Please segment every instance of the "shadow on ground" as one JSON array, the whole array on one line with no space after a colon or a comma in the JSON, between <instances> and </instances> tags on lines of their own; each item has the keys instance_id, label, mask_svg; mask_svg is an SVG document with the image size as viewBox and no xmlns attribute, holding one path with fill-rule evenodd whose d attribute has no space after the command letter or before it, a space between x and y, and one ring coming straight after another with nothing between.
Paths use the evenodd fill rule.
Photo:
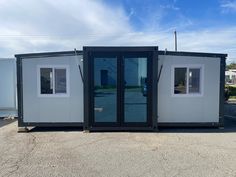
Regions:
<instances>
[{"instance_id":1,"label":"shadow on ground","mask_svg":"<svg viewBox=\"0 0 236 177\"><path fill-rule=\"evenodd\" d=\"M179 128L160 128L158 132L156 133L219 133L236 132L236 119L234 118L225 117L225 122L224 120L225 125L223 129L217 128L208 128L210 127L198 128L193 127L185 128L187 127ZM81 127L35 127L31 129L30 132L40 132L61 131L65 132L78 131L83 131L83 128ZM132 131L133 133L137 132L142 133L139 131ZM148 133L149 132L145 132L141 131L144 133ZM114 132L113 130L112 132Z\"/></svg>"},{"instance_id":2,"label":"shadow on ground","mask_svg":"<svg viewBox=\"0 0 236 177\"><path fill-rule=\"evenodd\" d=\"M16 121L16 119L8 119L0 118L0 128L7 125Z\"/></svg>"},{"instance_id":3,"label":"shadow on ground","mask_svg":"<svg viewBox=\"0 0 236 177\"><path fill-rule=\"evenodd\" d=\"M200 128L190 127L186 128L182 127L178 128L160 128L159 131L161 133L193 133L225 133L236 132L236 118L225 117L224 122L224 128L214 128L204 127Z\"/></svg>"},{"instance_id":4,"label":"shadow on ground","mask_svg":"<svg viewBox=\"0 0 236 177\"><path fill-rule=\"evenodd\" d=\"M61 131L66 132L79 131L83 131L83 127L35 127L29 130L31 131L28 132L40 132L55 131Z\"/></svg>"}]
</instances>

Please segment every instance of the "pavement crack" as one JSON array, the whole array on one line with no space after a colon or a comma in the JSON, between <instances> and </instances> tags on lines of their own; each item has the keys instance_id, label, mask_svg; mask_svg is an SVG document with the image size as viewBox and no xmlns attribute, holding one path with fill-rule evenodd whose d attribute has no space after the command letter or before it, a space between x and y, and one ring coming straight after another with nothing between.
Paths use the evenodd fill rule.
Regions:
<instances>
[{"instance_id":1,"label":"pavement crack","mask_svg":"<svg viewBox=\"0 0 236 177\"><path fill-rule=\"evenodd\" d=\"M34 134L29 133L29 136L33 137L31 139L30 137L29 143L28 141L27 146L30 146L32 143L32 147L29 150L29 151L25 153L22 157L23 158L19 158L11 167L10 165L10 169L15 168L9 172L8 173L7 175L6 173L6 177L10 177L11 176L18 171L20 167L20 162L21 164L24 160L29 158L29 156L34 150L37 144L36 140L36 136L32 135Z\"/></svg>"},{"instance_id":2,"label":"pavement crack","mask_svg":"<svg viewBox=\"0 0 236 177\"><path fill-rule=\"evenodd\" d=\"M82 147L90 145L95 144L102 141L110 139L113 139L109 137L103 137L105 138L101 138L97 140L85 143L81 144L78 145L73 148L74 149L80 147Z\"/></svg>"}]
</instances>

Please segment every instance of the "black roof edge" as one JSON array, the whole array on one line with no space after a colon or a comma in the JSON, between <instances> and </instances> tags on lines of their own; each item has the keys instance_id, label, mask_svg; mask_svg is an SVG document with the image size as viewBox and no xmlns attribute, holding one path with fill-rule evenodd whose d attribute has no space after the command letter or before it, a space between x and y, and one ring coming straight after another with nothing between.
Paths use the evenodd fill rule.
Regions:
<instances>
[{"instance_id":1,"label":"black roof edge","mask_svg":"<svg viewBox=\"0 0 236 177\"><path fill-rule=\"evenodd\" d=\"M76 50L76 53L81 55L82 53L83 55L83 50L93 50L97 51L106 50L106 51L113 50L117 50L119 51L125 49L137 51L141 49L152 50L156 50L159 48L156 46L84 46L82 50ZM194 52L176 51L169 51L159 50L158 53L160 55L164 55L183 56L187 56L206 57L210 57L225 58L228 56L227 54L215 53ZM72 51L68 51L48 52L32 53L20 54L16 54L15 57L18 58L32 58L47 57L66 56L71 56L75 55L75 51L74 50Z\"/></svg>"},{"instance_id":2,"label":"black roof edge","mask_svg":"<svg viewBox=\"0 0 236 177\"><path fill-rule=\"evenodd\" d=\"M227 54L215 53L211 53L197 52L193 52L177 51L166 51L160 50L158 51L159 55L166 55L181 56L189 56L204 57L210 57L225 58L229 55Z\"/></svg>"},{"instance_id":3,"label":"black roof edge","mask_svg":"<svg viewBox=\"0 0 236 177\"><path fill-rule=\"evenodd\" d=\"M96 51L107 51L105 52L114 51L123 51L121 50L128 51L149 51L158 50L158 46L83 46L83 51L91 51L89 50Z\"/></svg>"},{"instance_id":4,"label":"black roof edge","mask_svg":"<svg viewBox=\"0 0 236 177\"><path fill-rule=\"evenodd\" d=\"M65 56L73 56L75 55L75 51L74 50L72 51L66 51L50 52L46 52L34 53L18 54L15 55L16 58L32 58L47 57ZM81 50L76 50L76 53L79 54L83 54L83 51Z\"/></svg>"}]
</instances>

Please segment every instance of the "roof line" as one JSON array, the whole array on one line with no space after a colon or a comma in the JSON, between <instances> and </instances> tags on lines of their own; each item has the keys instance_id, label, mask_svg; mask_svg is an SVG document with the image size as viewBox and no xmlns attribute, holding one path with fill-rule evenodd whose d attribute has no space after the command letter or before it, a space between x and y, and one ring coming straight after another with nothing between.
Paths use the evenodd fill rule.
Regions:
<instances>
[{"instance_id":1,"label":"roof line","mask_svg":"<svg viewBox=\"0 0 236 177\"><path fill-rule=\"evenodd\" d=\"M34 53L18 54L15 55L16 58L29 58L33 57L31 58L47 57L65 56L71 56L75 55L75 51L74 50L72 51L66 51L50 52L46 52ZM77 55L78 54L82 54L84 52L81 50L76 50Z\"/></svg>"},{"instance_id":2,"label":"roof line","mask_svg":"<svg viewBox=\"0 0 236 177\"><path fill-rule=\"evenodd\" d=\"M169 51L159 50L158 53L160 55L164 55L183 56L187 56L206 57L212 57L225 58L228 56L227 54L215 53L194 52L176 51ZM32 53L20 54L16 54L15 57L18 58L32 58L47 57L66 56L73 56L75 55L75 51L74 50L72 51L67 51L49 52ZM136 47L138 46L127 46L117 47L111 46L113 47L106 47L91 46L87 47L84 48L90 49L92 48L94 49L108 48L111 50L116 49L129 48L127 49L136 48L142 48L142 46ZM83 50L76 50L76 53L79 54L83 54ZM152 48L155 46L145 46L145 48Z\"/></svg>"},{"instance_id":3,"label":"roof line","mask_svg":"<svg viewBox=\"0 0 236 177\"><path fill-rule=\"evenodd\" d=\"M166 55L181 56L189 56L204 57L214 57L225 58L229 55L226 54L216 53L211 53L197 52L193 52L177 51L168 51L160 50L158 51L159 55Z\"/></svg>"}]
</instances>

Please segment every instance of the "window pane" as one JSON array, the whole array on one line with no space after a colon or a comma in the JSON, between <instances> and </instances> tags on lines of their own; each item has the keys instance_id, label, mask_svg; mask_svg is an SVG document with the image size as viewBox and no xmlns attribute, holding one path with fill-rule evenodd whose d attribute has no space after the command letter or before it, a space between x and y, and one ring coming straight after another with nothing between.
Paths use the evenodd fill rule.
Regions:
<instances>
[{"instance_id":1,"label":"window pane","mask_svg":"<svg viewBox=\"0 0 236 177\"><path fill-rule=\"evenodd\" d=\"M94 121L97 122L117 122L117 69L117 58L94 58L94 111Z\"/></svg>"},{"instance_id":2,"label":"window pane","mask_svg":"<svg viewBox=\"0 0 236 177\"><path fill-rule=\"evenodd\" d=\"M41 94L51 94L53 93L52 72L52 68L40 68L40 74L41 90Z\"/></svg>"},{"instance_id":3,"label":"window pane","mask_svg":"<svg viewBox=\"0 0 236 177\"><path fill-rule=\"evenodd\" d=\"M200 69L198 68L196 69L189 69L189 93L200 93Z\"/></svg>"},{"instance_id":4,"label":"window pane","mask_svg":"<svg viewBox=\"0 0 236 177\"><path fill-rule=\"evenodd\" d=\"M66 69L55 69L55 93L64 93L68 92L66 90Z\"/></svg>"},{"instance_id":5,"label":"window pane","mask_svg":"<svg viewBox=\"0 0 236 177\"><path fill-rule=\"evenodd\" d=\"M124 83L125 87L124 100L124 121L127 122L147 122L147 98L148 90L147 92L148 87L147 78L147 58L125 58L124 61Z\"/></svg>"},{"instance_id":6,"label":"window pane","mask_svg":"<svg viewBox=\"0 0 236 177\"><path fill-rule=\"evenodd\" d=\"M174 82L175 86L174 84L174 93L177 94L186 94L186 76L187 68L175 68L174 79L175 79Z\"/></svg>"}]
</instances>

